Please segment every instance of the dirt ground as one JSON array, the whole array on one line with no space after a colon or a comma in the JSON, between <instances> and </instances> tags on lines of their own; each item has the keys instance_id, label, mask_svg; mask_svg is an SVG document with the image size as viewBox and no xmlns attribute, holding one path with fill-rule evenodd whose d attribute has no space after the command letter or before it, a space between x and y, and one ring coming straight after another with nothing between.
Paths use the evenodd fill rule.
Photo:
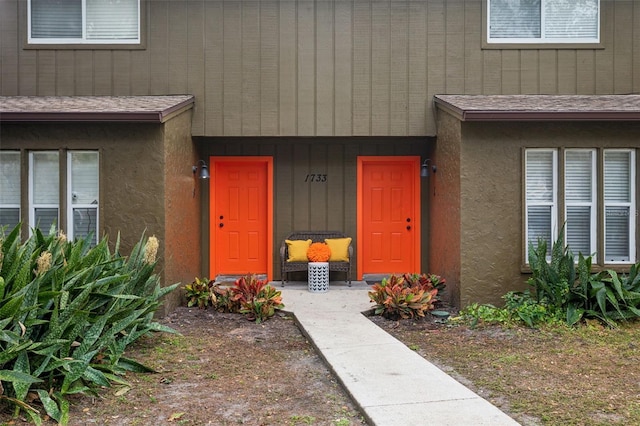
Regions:
<instances>
[{"instance_id":1,"label":"dirt ground","mask_svg":"<svg viewBox=\"0 0 640 426\"><path fill-rule=\"evenodd\" d=\"M125 355L157 370L157 374L128 374L126 379L132 387L118 385L103 391L98 398L83 397L72 400L70 425L226 425L366 425L359 412L297 327L293 319L281 313L261 324L250 322L241 315L218 313L211 309L205 310L181 307L160 321L176 330L182 335L160 334L139 340ZM0 411L0 424L25 424L24 419L15 420Z\"/></svg>"},{"instance_id":2,"label":"dirt ground","mask_svg":"<svg viewBox=\"0 0 640 426\"><path fill-rule=\"evenodd\" d=\"M129 374L126 378L131 386L118 385L102 391L98 397L74 398L71 410L71 425L264 425L367 425L360 413L290 317L281 313L261 324L250 322L240 315L181 307L161 321L179 331L181 335L159 334L141 340L125 355L158 370L156 374ZM440 321L428 315L426 319L393 321L371 316L372 321L524 425L640 425L640 322L623 325L615 330L592 323L573 329L564 328L536 330L520 327L481 326L474 328ZM26 424L24 419L14 419L0 411L0 425Z\"/></svg>"}]
</instances>

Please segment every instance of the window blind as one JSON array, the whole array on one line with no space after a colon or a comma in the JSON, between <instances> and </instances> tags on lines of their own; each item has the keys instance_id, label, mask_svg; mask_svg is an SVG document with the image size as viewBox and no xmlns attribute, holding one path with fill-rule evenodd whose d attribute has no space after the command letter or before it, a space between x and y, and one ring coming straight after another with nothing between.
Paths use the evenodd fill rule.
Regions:
<instances>
[{"instance_id":1,"label":"window blind","mask_svg":"<svg viewBox=\"0 0 640 426\"><path fill-rule=\"evenodd\" d=\"M595 173L595 150L566 150L565 155L565 187L564 194L565 200L566 242L576 257L581 253L587 257L596 251L596 241L593 233L596 226L596 214L595 197L596 186Z\"/></svg>"},{"instance_id":2,"label":"window blind","mask_svg":"<svg viewBox=\"0 0 640 426\"><path fill-rule=\"evenodd\" d=\"M52 225L59 226L59 159L58 152L31 152L30 171L31 182L30 185L31 192L30 197L30 226L34 228L39 228L47 236Z\"/></svg>"},{"instance_id":3,"label":"window blind","mask_svg":"<svg viewBox=\"0 0 640 426\"><path fill-rule=\"evenodd\" d=\"M40 43L136 43L140 41L140 0L29 0L29 9L30 40Z\"/></svg>"},{"instance_id":4,"label":"window blind","mask_svg":"<svg viewBox=\"0 0 640 426\"><path fill-rule=\"evenodd\" d=\"M549 254L553 240L551 232L552 227L551 220L552 209L551 206L530 206L527 210L527 224L528 244L531 243L535 248L541 239L547 241L547 253Z\"/></svg>"},{"instance_id":5,"label":"window blind","mask_svg":"<svg viewBox=\"0 0 640 426\"><path fill-rule=\"evenodd\" d=\"M54 39L63 38L82 38L82 0L31 0L30 6L31 10L31 37L34 38Z\"/></svg>"},{"instance_id":6,"label":"window blind","mask_svg":"<svg viewBox=\"0 0 640 426\"><path fill-rule=\"evenodd\" d=\"M138 30L139 15L138 6L138 0L86 0L86 12L87 38L91 40L120 40L124 39L137 40L139 35Z\"/></svg>"},{"instance_id":7,"label":"window blind","mask_svg":"<svg viewBox=\"0 0 640 426\"><path fill-rule=\"evenodd\" d=\"M566 211L566 230L567 238L566 243L576 257L581 253L585 256L589 256L595 251L591 244L591 207L587 206L567 206Z\"/></svg>"},{"instance_id":8,"label":"window blind","mask_svg":"<svg viewBox=\"0 0 640 426\"><path fill-rule=\"evenodd\" d=\"M98 156L97 152L70 152L71 170L71 182L72 204L98 204Z\"/></svg>"},{"instance_id":9,"label":"window blind","mask_svg":"<svg viewBox=\"0 0 640 426\"><path fill-rule=\"evenodd\" d=\"M69 151L68 156L68 180L70 184L70 198L68 216L69 237L73 239L81 239L93 235L91 245L97 244L98 234L99 176L99 157L97 151Z\"/></svg>"},{"instance_id":10,"label":"window blind","mask_svg":"<svg viewBox=\"0 0 640 426\"><path fill-rule=\"evenodd\" d=\"M528 259L529 242L536 248L541 238L547 242L547 255L549 255L553 240L554 218L556 210L555 182L556 178L554 172L556 160L556 153L551 150L534 150L526 150L525 157L525 179L527 212L526 221L527 247L526 251Z\"/></svg>"},{"instance_id":11,"label":"window blind","mask_svg":"<svg viewBox=\"0 0 640 426\"><path fill-rule=\"evenodd\" d=\"M565 200L568 202L585 202L590 203L593 199L594 183L594 174L593 166L594 152L589 150L568 150L565 155Z\"/></svg>"},{"instance_id":12,"label":"window blind","mask_svg":"<svg viewBox=\"0 0 640 426\"><path fill-rule=\"evenodd\" d=\"M32 172L33 178L33 200L34 204L59 204L59 161L57 152L33 152Z\"/></svg>"},{"instance_id":13,"label":"window blind","mask_svg":"<svg viewBox=\"0 0 640 426\"><path fill-rule=\"evenodd\" d=\"M553 202L553 169L554 155L552 151L528 151L526 165L526 195L527 201L536 202Z\"/></svg>"},{"instance_id":14,"label":"window blind","mask_svg":"<svg viewBox=\"0 0 640 426\"><path fill-rule=\"evenodd\" d=\"M635 178L632 174L633 166L633 155L631 150L606 150L604 154L604 188L605 210L605 260L611 262L628 262L636 260L631 258L632 254L632 246L635 242L632 233L632 200L634 195L633 182Z\"/></svg>"},{"instance_id":15,"label":"window blind","mask_svg":"<svg viewBox=\"0 0 640 426\"><path fill-rule=\"evenodd\" d=\"M541 38L541 0L490 0L490 32L491 38Z\"/></svg>"},{"instance_id":16,"label":"window blind","mask_svg":"<svg viewBox=\"0 0 640 426\"><path fill-rule=\"evenodd\" d=\"M16 152L4 151L0 153L0 205L20 205L20 152Z\"/></svg>"},{"instance_id":17,"label":"window blind","mask_svg":"<svg viewBox=\"0 0 640 426\"><path fill-rule=\"evenodd\" d=\"M599 42L599 0L488 0L488 41L503 43L562 42Z\"/></svg>"},{"instance_id":18,"label":"window blind","mask_svg":"<svg viewBox=\"0 0 640 426\"><path fill-rule=\"evenodd\" d=\"M598 0L545 0L545 36L548 38L598 38Z\"/></svg>"},{"instance_id":19,"label":"window blind","mask_svg":"<svg viewBox=\"0 0 640 426\"><path fill-rule=\"evenodd\" d=\"M20 153L16 151L0 151L0 227L6 227L6 230L11 231L20 221Z\"/></svg>"}]
</instances>

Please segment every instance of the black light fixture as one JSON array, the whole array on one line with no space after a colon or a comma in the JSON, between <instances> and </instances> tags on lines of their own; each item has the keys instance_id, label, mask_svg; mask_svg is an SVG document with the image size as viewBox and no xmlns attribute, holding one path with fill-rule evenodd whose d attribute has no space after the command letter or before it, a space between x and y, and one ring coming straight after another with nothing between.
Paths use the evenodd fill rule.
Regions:
<instances>
[{"instance_id":1,"label":"black light fixture","mask_svg":"<svg viewBox=\"0 0 640 426\"><path fill-rule=\"evenodd\" d=\"M195 177L198 167L199 165L200 167L199 179L209 179L210 175L208 171L208 168L204 160L199 160L197 164L192 167L192 170Z\"/></svg>"},{"instance_id":2,"label":"black light fixture","mask_svg":"<svg viewBox=\"0 0 640 426\"><path fill-rule=\"evenodd\" d=\"M429 164L432 161L429 159L425 159L421 167L420 177L425 178L430 175ZM435 165L431 165L431 169L433 173L436 173L437 169Z\"/></svg>"}]
</instances>

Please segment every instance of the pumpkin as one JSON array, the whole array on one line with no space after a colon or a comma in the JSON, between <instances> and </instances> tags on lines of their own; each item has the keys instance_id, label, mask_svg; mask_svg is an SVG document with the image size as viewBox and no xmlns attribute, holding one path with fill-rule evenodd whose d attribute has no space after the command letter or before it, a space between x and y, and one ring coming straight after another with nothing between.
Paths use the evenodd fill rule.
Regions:
<instances>
[{"instance_id":1,"label":"pumpkin","mask_svg":"<svg viewBox=\"0 0 640 426\"><path fill-rule=\"evenodd\" d=\"M315 242L317 243L312 243L309 247L307 251L307 257L309 261L314 262L327 262L331 255L331 251L328 245L320 242Z\"/></svg>"}]
</instances>

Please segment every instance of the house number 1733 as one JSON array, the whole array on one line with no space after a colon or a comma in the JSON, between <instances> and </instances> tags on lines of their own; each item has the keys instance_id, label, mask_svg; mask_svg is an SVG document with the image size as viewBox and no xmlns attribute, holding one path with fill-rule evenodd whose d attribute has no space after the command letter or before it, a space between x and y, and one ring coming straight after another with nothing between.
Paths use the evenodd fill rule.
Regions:
<instances>
[{"instance_id":1,"label":"house number 1733","mask_svg":"<svg viewBox=\"0 0 640 426\"><path fill-rule=\"evenodd\" d=\"M305 182L326 182L327 180L327 175L325 174L307 174L305 178Z\"/></svg>"}]
</instances>

